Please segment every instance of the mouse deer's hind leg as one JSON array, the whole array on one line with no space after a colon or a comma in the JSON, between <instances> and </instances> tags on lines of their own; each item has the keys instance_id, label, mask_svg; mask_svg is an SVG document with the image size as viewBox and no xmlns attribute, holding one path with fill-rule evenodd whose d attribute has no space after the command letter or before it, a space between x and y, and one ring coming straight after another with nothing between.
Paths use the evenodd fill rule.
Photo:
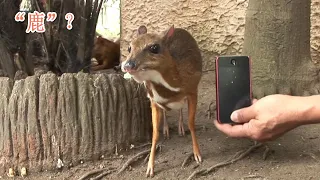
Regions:
<instances>
[{"instance_id":1,"label":"mouse deer's hind leg","mask_svg":"<svg viewBox=\"0 0 320 180\"><path fill-rule=\"evenodd\" d=\"M179 118L178 131L180 136L185 136L185 133L183 121L183 118L182 107L179 111Z\"/></svg>"},{"instance_id":2,"label":"mouse deer's hind leg","mask_svg":"<svg viewBox=\"0 0 320 180\"><path fill-rule=\"evenodd\" d=\"M162 110L163 114L163 118L162 116L163 120L163 131L164 139L169 139L170 138L169 135L169 127L167 121L166 115L166 111L164 110Z\"/></svg>"},{"instance_id":3,"label":"mouse deer's hind leg","mask_svg":"<svg viewBox=\"0 0 320 180\"><path fill-rule=\"evenodd\" d=\"M149 158L148 167L147 166L146 176L149 177L153 177L154 175L154 166L156 147L159 136L159 125L161 110L153 101L151 101L152 119L153 132L152 139L152 143L151 150Z\"/></svg>"},{"instance_id":4,"label":"mouse deer's hind leg","mask_svg":"<svg viewBox=\"0 0 320 180\"><path fill-rule=\"evenodd\" d=\"M189 95L188 98L188 118L189 116L188 124L190 131L192 139L192 141L194 157L197 163L203 162L201 157L199 147L196 136L195 131L195 118L197 106L197 92L194 93Z\"/></svg>"}]
</instances>

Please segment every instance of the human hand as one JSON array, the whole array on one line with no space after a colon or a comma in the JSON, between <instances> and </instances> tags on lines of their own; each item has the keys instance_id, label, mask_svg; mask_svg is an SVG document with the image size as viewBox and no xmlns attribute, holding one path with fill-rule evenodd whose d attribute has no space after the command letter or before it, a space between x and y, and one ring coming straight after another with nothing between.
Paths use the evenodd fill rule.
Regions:
<instances>
[{"instance_id":1,"label":"human hand","mask_svg":"<svg viewBox=\"0 0 320 180\"><path fill-rule=\"evenodd\" d=\"M249 107L241 109L234 111L231 115L231 120L237 123L242 123L238 125L220 124L216 119L214 122L215 126L221 131L231 137L246 137L261 142L275 139L281 136L287 132L295 128L300 125L300 121L303 117L301 107L299 107L301 97L297 97L286 95L282 95L278 94L276 95L270 95L263 98L259 100L253 100L253 104Z\"/></svg>"}]
</instances>

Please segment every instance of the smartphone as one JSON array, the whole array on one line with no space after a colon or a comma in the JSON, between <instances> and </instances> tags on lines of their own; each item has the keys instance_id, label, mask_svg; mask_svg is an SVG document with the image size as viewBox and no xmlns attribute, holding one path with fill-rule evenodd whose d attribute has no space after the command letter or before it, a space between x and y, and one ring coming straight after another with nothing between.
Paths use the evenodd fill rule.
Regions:
<instances>
[{"instance_id":1,"label":"smartphone","mask_svg":"<svg viewBox=\"0 0 320 180\"><path fill-rule=\"evenodd\" d=\"M242 108L250 106L252 103L252 96L251 73L251 61L249 56L217 56L215 65L216 67L216 102L217 118L218 122L223 124L226 123L231 124L235 124L230 117L233 111Z\"/></svg>"}]
</instances>

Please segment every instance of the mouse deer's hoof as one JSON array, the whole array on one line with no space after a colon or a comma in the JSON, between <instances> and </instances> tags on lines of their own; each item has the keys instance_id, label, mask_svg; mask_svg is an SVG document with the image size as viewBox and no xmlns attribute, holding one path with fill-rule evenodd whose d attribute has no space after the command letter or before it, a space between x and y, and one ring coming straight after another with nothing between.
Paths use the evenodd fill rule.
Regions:
<instances>
[{"instance_id":1,"label":"mouse deer's hoof","mask_svg":"<svg viewBox=\"0 0 320 180\"><path fill-rule=\"evenodd\" d=\"M178 129L179 135L180 136L185 136L185 131L183 125L179 125Z\"/></svg>"},{"instance_id":2,"label":"mouse deer's hoof","mask_svg":"<svg viewBox=\"0 0 320 180\"><path fill-rule=\"evenodd\" d=\"M154 166L152 164L148 163L148 165L146 173L146 177L152 177L150 178L154 177Z\"/></svg>"},{"instance_id":3,"label":"mouse deer's hoof","mask_svg":"<svg viewBox=\"0 0 320 180\"><path fill-rule=\"evenodd\" d=\"M179 131L179 136L184 137L185 135L185 131L181 131L180 133Z\"/></svg>"},{"instance_id":4,"label":"mouse deer's hoof","mask_svg":"<svg viewBox=\"0 0 320 180\"><path fill-rule=\"evenodd\" d=\"M169 139L170 138L169 133L169 127L168 126L164 126L163 129L164 140L165 139Z\"/></svg>"},{"instance_id":5,"label":"mouse deer's hoof","mask_svg":"<svg viewBox=\"0 0 320 180\"><path fill-rule=\"evenodd\" d=\"M199 165L202 161L202 159L200 153L194 153L195 162L196 161Z\"/></svg>"}]
</instances>

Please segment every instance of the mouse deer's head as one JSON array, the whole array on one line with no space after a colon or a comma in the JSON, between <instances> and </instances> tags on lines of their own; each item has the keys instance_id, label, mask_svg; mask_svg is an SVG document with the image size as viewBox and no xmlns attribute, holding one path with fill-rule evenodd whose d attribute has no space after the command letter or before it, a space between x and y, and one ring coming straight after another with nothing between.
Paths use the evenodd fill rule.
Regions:
<instances>
[{"instance_id":1,"label":"mouse deer's head","mask_svg":"<svg viewBox=\"0 0 320 180\"><path fill-rule=\"evenodd\" d=\"M151 72L159 71L170 67L171 62L172 60L171 56L169 52L168 45L169 39L173 37L174 31L174 26L172 26L163 34L155 34L147 33L147 28L143 25L138 28L137 33L137 37L129 43L128 51L129 53L126 59L121 64L121 68L123 72L127 72L131 74L136 81L141 82L150 79Z\"/></svg>"}]
</instances>

